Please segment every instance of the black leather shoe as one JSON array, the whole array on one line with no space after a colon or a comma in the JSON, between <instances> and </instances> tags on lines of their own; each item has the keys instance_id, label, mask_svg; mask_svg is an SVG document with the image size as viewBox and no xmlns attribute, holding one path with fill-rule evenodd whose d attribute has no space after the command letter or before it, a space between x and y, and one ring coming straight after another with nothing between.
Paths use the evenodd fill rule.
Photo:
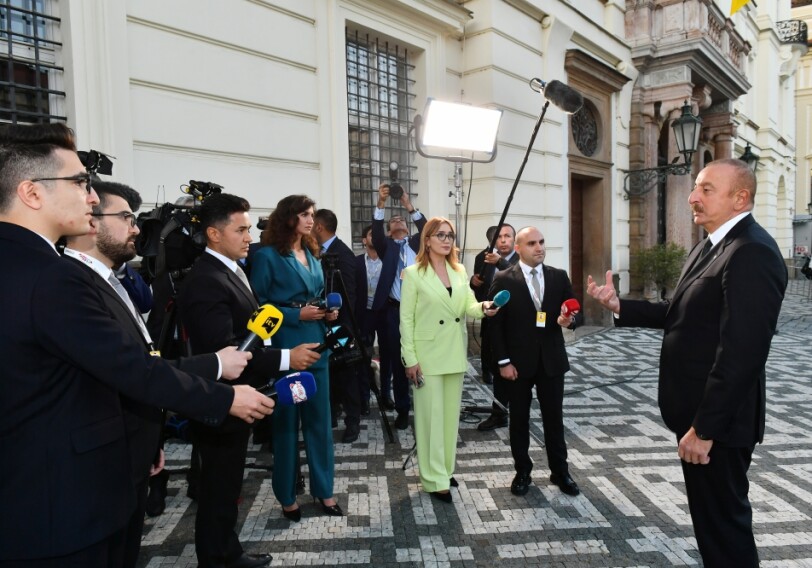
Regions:
<instances>
[{"instance_id":1,"label":"black leather shoe","mask_svg":"<svg viewBox=\"0 0 812 568\"><path fill-rule=\"evenodd\" d=\"M391 411L395 409L395 404L394 402L391 398L387 397L381 400L381 405L383 409L387 411Z\"/></svg>"},{"instance_id":2,"label":"black leather shoe","mask_svg":"<svg viewBox=\"0 0 812 568\"><path fill-rule=\"evenodd\" d=\"M558 486L561 491L567 495L576 496L580 494L579 487L568 473L562 475L554 473L550 477L550 482Z\"/></svg>"},{"instance_id":3,"label":"black leather shoe","mask_svg":"<svg viewBox=\"0 0 812 568\"><path fill-rule=\"evenodd\" d=\"M527 494L530 485L532 481L531 477L529 473L517 473L512 482L511 487L511 493L518 496L522 496Z\"/></svg>"},{"instance_id":4,"label":"black leather shoe","mask_svg":"<svg viewBox=\"0 0 812 568\"><path fill-rule=\"evenodd\" d=\"M305 481L304 476L300 474L296 483L296 495L300 495L304 494L305 490Z\"/></svg>"},{"instance_id":5,"label":"black leather shoe","mask_svg":"<svg viewBox=\"0 0 812 568\"><path fill-rule=\"evenodd\" d=\"M301 510L298 506L297 508L292 510L288 510L282 509L282 513L285 518L294 522L299 522L301 519Z\"/></svg>"},{"instance_id":6,"label":"black leather shoe","mask_svg":"<svg viewBox=\"0 0 812 568\"><path fill-rule=\"evenodd\" d=\"M352 426L347 426L342 438L342 443L351 443L355 442L358 438L360 433L360 427L357 425L350 425Z\"/></svg>"},{"instance_id":7,"label":"black leather shoe","mask_svg":"<svg viewBox=\"0 0 812 568\"><path fill-rule=\"evenodd\" d=\"M450 477L449 483L451 487L458 487L459 485L459 484L456 479L452 476L453 477Z\"/></svg>"},{"instance_id":8,"label":"black leather shoe","mask_svg":"<svg viewBox=\"0 0 812 568\"><path fill-rule=\"evenodd\" d=\"M256 568L269 565L272 559L271 554L259 554L255 555L244 553L235 561L227 564L227 568Z\"/></svg>"},{"instance_id":9,"label":"black leather shoe","mask_svg":"<svg viewBox=\"0 0 812 568\"><path fill-rule=\"evenodd\" d=\"M326 505L323 499L319 498L319 501L321 504L322 509L325 515L332 516L337 516L339 517L344 516L344 512L338 504L337 502L333 505Z\"/></svg>"},{"instance_id":10,"label":"black leather shoe","mask_svg":"<svg viewBox=\"0 0 812 568\"><path fill-rule=\"evenodd\" d=\"M395 427L400 430L404 430L408 428L409 424L409 411L401 411L403 412L398 412L395 421Z\"/></svg>"},{"instance_id":11,"label":"black leather shoe","mask_svg":"<svg viewBox=\"0 0 812 568\"><path fill-rule=\"evenodd\" d=\"M508 425L508 421L507 417L501 414L491 414L488 418L481 422L477 427L478 431L489 431L498 428L505 427Z\"/></svg>"},{"instance_id":12,"label":"black leather shoe","mask_svg":"<svg viewBox=\"0 0 812 568\"><path fill-rule=\"evenodd\" d=\"M453 499L452 495L449 491L443 492L436 491L430 493L431 497L440 501L447 503L452 503Z\"/></svg>"}]
</instances>

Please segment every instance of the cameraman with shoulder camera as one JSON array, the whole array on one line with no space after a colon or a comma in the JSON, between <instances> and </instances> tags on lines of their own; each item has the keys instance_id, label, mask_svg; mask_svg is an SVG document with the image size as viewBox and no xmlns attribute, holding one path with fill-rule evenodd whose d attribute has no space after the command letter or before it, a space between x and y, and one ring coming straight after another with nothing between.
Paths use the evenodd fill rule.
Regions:
<instances>
[{"instance_id":1,"label":"cameraman with shoulder camera","mask_svg":"<svg viewBox=\"0 0 812 568\"><path fill-rule=\"evenodd\" d=\"M373 245L383 263L373 305L374 311L384 311L386 320L385 333L378 337L382 360L386 355L391 363L396 414L395 427L402 430L408 428L410 404L409 387L401 357L400 316L401 284L405 268L414 264L420 245L420 234L426 223L425 217L412 206L408 195L395 180L390 184L384 183L379 188L377 207L373 213L372 232ZM406 222L400 215L393 215L388 221L388 237L384 230L384 218L386 201L391 193L408 212L418 228L417 234L410 236ZM386 397L389 393L382 393L382 398Z\"/></svg>"},{"instance_id":2,"label":"cameraman with shoulder camera","mask_svg":"<svg viewBox=\"0 0 812 568\"><path fill-rule=\"evenodd\" d=\"M322 267L325 277L325 293L340 293L342 297L342 309L340 310L338 322L349 330L353 329L351 313L356 303L355 276L355 256L349 246L336 236L337 224L337 217L330 209L318 209L314 215L313 233L321 248L321 257ZM339 403L343 405L345 415L345 432L342 439L342 443L353 443L360 435L361 391L356 365L345 365L335 362L331 356L330 369L331 404L332 414L336 420L340 412Z\"/></svg>"}]
</instances>

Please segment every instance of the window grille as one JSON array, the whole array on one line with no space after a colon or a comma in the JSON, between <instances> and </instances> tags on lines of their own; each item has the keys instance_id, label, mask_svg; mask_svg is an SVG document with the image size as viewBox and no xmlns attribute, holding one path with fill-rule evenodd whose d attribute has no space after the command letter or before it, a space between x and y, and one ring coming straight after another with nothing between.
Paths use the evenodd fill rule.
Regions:
<instances>
[{"instance_id":1,"label":"window grille","mask_svg":"<svg viewBox=\"0 0 812 568\"><path fill-rule=\"evenodd\" d=\"M61 19L45 13L47 0L0 0L0 122L47 123L56 120L64 121L67 117L59 115L59 109L63 108L64 92L57 87L61 84L63 68L55 64L55 50L61 47L61 43L53 39Z\"/></svg>"},{"instance_id":2,"label":"window grille","mask_svg":"<svg viewBox=\"0 0 812 568\"><path fill-rule=\"evenodd\" d=\"M415 195L415 151L410 148L410 130L414 114L413 73L414 66L409 61L409 54L406 49L365 33L348 30L346 36L348 124L352 242L360 243L362 229L371 223L374 209L377 203L378 186L389 179L389 163L395 160L399 165L398 181L413 199ZM387 218L393 213L404 214L399 202L393 203L390 197L387 204Z\"/></svg>"}]
</instances>

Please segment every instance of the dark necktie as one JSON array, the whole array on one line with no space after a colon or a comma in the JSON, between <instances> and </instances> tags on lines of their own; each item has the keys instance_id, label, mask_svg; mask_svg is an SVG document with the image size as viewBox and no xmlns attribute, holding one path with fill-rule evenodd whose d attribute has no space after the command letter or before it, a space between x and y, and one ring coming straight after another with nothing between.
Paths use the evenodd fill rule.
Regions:
<instances>
[{"instance_id":1,"label":"dark necktie","mask_svg":"<svg viewBox=\"0 0 812 568\"><path fill-rule=\"evenodd\" d=\"M706 256L713 246L712 242L711 242L710 238L706 238L706 241L699 256L700 260Z\"/></svg>"}]
</instances>

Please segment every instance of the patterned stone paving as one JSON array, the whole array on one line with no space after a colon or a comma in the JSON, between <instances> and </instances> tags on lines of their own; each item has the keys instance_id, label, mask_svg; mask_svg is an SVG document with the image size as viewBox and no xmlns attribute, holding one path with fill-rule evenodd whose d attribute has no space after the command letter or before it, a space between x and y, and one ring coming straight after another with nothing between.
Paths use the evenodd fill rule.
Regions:
<instances>
[{"instance_id":1,"label":"patterned stone paving","mask_svg":"<svg viewBox=\"0 0 812 568\"><path fill-rule=\"evenodd\" d=\"M434 501L419 489L415 459L407 459L415 441L411 431L395 431L395 443L386 443L376 407L363 422L361 436L351 445L337 443L335 492L347 516L339 519L323 516L309 498L301 498L303 521L295 525L284 519L271 490L268 472L273 459L261 446L251 446L239 524L240 537L249 552L272 552L274 566L356 565L379 566L533 566L630 568L702 565L693 535L673 436L663 425L655 402L660 333L650 330L609 329L567 339L573 370L568 376L565 416L572 474L583 493L571 499L549 483L536 404L531 453L536 463L532 490L524 497L513 496L508 489L513 475L506 428L482 434L474 427L485 415L462 414L456 477L460 485L452 505ZM790 287L768 363L768 413L765 443L756 449L750 475L756 537L763 567L812 567L812 300ZM166 513L146 522L140 566L153 567L196 567L193 542L194 503L187 498L184 475L172 475ZM476 382L476 361L472 360L471 376L467 377L463 405L488 405L488 389ZM170 468L187 467L190 447L179 442L168 445Z\"/></svg>"}]
</instances>

